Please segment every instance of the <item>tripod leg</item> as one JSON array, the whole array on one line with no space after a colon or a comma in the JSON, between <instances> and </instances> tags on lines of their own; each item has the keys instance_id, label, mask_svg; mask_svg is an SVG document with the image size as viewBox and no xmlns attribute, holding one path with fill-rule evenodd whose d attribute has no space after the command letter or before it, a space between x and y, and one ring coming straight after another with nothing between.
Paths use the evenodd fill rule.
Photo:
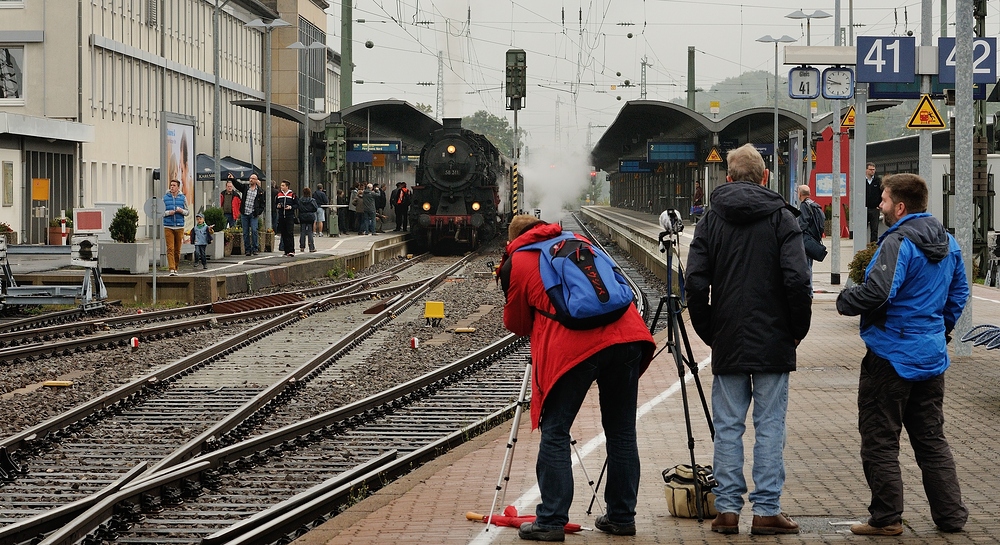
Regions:
<instances>
[{"instance_id":1,"label":"tripod leg","mask_svg":"<svg viewBox=\"0 0 1000 545\"><path fill-rule=\"evenodd\" d=\"M594 494L587 509L586 514L589 515L592 513L592 509L594 504L597 499L597 490L599 490L600 485L603 478L608 467L608 459L606 458L603 466L598 478L596 486L594 490Z\"/></svg>"},{"instance_id":2,"label":"tripod leg","mask_svg":"<svg viewBox=\"0 0 1000 545\"><path fill-rule=\"evenodd\" d=\"M690 457L692 471L696 474L697 470L695 455L695 442L692 429L687 393L683 358L678 346L672 346L671 352L673 353L678 374L683 405ZM669 326L670 330L668 337L674 342L680 338L679 311L680 306L675 296L671 296L668 312ZM696 477L694 480L697 517L699 522L704 521L704 516L701 499L702 493L699 481Z\"/></svg>"},{"instance_id":3,"label":"tripod leg","mask_svg":"<svg viewBox=\"0 0 1000 545\"><path fill-rule=\"evenodd\" d=\"M697 388L710 433L711 438L714 442L715 431L709 407L699 376L697 364L694 358L689 340L683 320L681 319L680 312L678 312L677 321L679 332L685 348L688 366L693 376L693 379Z\"/></svg>"},{"instance_id":4,"label":"tripod leg","mask_svg":"<svg viewBox=\"0 0 1000 545\"><path fill-rule=\"evenodd\" d=\"M577 447L577 441L570 436L570 443L578 459L580 467L593 493L593 498L596 502L602 514L606 514L602 504L597 497L597 489L595 488L594 481L590 479L589 475L586 470L582 457Z\"/></svg>"},{"instance_id":5,"label":"tripod leg","mask_svg":"<svg viewBox=\"0 0 1000 545\"><path fill-rule=\"evenodd\" d=\"M523 412L524 407L527 405L527 395L531 374L531 365L530 360L526 367L508 441L506 447L505 455L496 487L494 498L490 509L488 518L486 522L487 526L486 531L489 531L490 526L497 505L498 497L502 504L505 499L506 489L506 485L509 480L514 451L517 441L518 430ZM499 496L503 490L503 497Z\"/></svg>"}]
</instances>

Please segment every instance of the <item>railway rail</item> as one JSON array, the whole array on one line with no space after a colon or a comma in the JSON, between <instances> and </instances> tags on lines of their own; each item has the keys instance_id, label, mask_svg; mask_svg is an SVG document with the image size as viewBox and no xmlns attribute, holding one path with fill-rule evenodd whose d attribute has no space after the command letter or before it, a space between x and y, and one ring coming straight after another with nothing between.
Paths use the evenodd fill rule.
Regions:
<instances>
[{"instance_id":1,"label":"railway rail","mask_svg":"<svg viewBox=\"0 0 1000 545\"><path fill-rule=\"evenodd\" d=\"M158 462L175 450L184 452L173 459L183 459L217 437L238 427L247 418L262 419L254 413L273 399L310 381L309 373L339 351L352 348L380 321L388 319L392 311L387 309L334 342L320 334L314 336L319 353L297 369L287 363L287 347L278 345L268 354L262 354L260 341L292 324L301 324L350 297L367 303L376 293L369 291L344 296L334 295L312 302L286 305L277 316L228 339L77 408L0 442L0 468L6 481L0 493L11 502L0 522L7 523L81 499L122 474L122 464L134 460ZM439 279L421 282L418 290L413 282L391 289L396 293L410 289L410 297L397 297L397 306L409 305L415 293L431 289ZM198 442L182 447L207 427L211 430ZM300 358L309 352L298 343L294 354ZM238 430L250 430L252 423Z\"/></svg>"},{"instance_id":2,"label":"railway rail","mask_svg":"<svg viewBox=\"0 0 1000 545\"><path fill-rule=\"evenodd\" d=\"M395 290L361 294L363 290L387 283L394 279L397 272L425 260L426 255L408 262L402 262L376 274L367 277L291 291L222 301L211 304L197 305L138 314L70 321L81 315L78 308L46 314L45 320L40 322L32 321L35 327L18 327L0 334L0 362L30 362L52 355L65 355L116 346L126 346L133 336L142 341L176 336L193 329L215 326L220 323L258 319L281 312L287 306L335 293L342 295L335 303L341 304L365 297L384 297ZM40 324L58 322L58 325L36 327Z\"/></svg>"},{"instance_id":3,"label":"railway rail","mask_svg":"<svg viewBox=\"0 0 1000 545\"><path fill-rule=\"evenodd\" d=\"M286 543L376 488L512 415L528 358L526 344L508 334L486 348L401 385L309 418L273 429L295 417L288 406L308 388L341 380L348 354L414 301L412 294L383 301L375 307L378 313L299 367L253 392L250 383L213 390L203 383L200 394L212 396L218 415L207 419L194 438L187 432L183 446L172 440L172 452L139 458L117 455L119 463L115 473L76 484L60 481L61 504L36 511L0 529L0 544L31 541L49 544L148 543ZM318 314L323 303L305 303L230 340L231 344L211 357L205 350L143 381L151 387L145 394L129 392L113 405L96 399L88 418L106 421L61 422L48 431L22 434L19 449L29 448L85 459L96 451L115 450L113 445L94 444L106 434L97 428L133 416L137 406L157 401L159 416L150 424L164 436L186 435L180 431L193 426L177 416L182 403L156 389L167 383L176 384L167 391L181 392L186 376L203 377L207 369L217 369L213 360L273 331L289 329ZM22 482L26 468L7 456L9 445L0 442L0 466L11 465L12 486ZM60 473L36 468L32 459L32 471L59 482ZM644 294L637 302L644 313L647 306ZM582 223L566 227L583 230ZM646 292L635 284L637 295Z\"/></svg>"}]
</instances>

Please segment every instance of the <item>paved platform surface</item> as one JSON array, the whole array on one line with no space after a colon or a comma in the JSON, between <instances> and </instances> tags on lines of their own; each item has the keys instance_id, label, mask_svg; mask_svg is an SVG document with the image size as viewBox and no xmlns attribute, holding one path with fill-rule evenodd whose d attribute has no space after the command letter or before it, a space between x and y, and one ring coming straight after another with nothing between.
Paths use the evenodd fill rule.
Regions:
<instances>
[{"instance_id":1,"label":"paved platform surface","mask_svg":"<svg viewBox=\"0 0 1000 545\"><path fill-rule=\"evenodd\" d=\"M857 332L858 319L838 316L833 302L841 286L830 286L829 264L817 264L814 274L816 292L810 333L797 350L798 370L791 375L786 461L787 479L781 507L802 525L802 533L794 536L749 536L750 506L744 507L739 536L724 536L710 532L709 522L673 518L667 513L661 470L690 461L677 369L669 353L660 353L640 382L638 432L642 470L635 538L617 537L588 529L565 537L568 543L740 543L753 542L814 543L869 542L874 539L911 543L1000 543L1000 499L996 492L1000 487L1000 351L974 348L971 356L955 357L947 374L946 431L957 461L964 498L971 514L965 533L939 534L931 520L917 467L904 437L900 458L906 487L905 533L898 538L870 538L850 535L849 523L866 520L869 495L861 469L856 401L859 366L865 349ZM521 543L514 528L491 528L465 519L466 511L488 514L512 427L506 423L375 493L295 542L299 545L370 545L391 543L498 544ZM503 504L515 505L522 514L533 514L538 497L534 468L538 439L525 418L519 429L511 473ZM594 388L572 429L590 479L596 480L605 458ZM687 374L697 462L711 464L712 446L697 390ZM1000 324L1000 291L975 285L972 299L973 324ZM570 519L591 529L599 510L597 505L587 514L592 494L580 465L575 468L576 488ZM709 351L687 327L696 359L704 366L700 376L706 397L710 397ZM746 470L748 482L752 451L748 441ZM843 279L851 252L845 244Z\"/></svg>"},{"instance_id":2,"label":"paved platform surface","mask_svg":"<svg viewBox=\"0 0 1000 545\"><path fill-rule=\"evenodd\" d=\"M295 256L290 258L283 256L283 252L261 252L256 256L233 255L216 260L209 258L207 271L199 264L196 268L190 259L182 260L178 271L180 276L216 274L241 273L260 268L271 267L294 260L311 259L348 254L370 249L376 241L382 241L390 238L402 240L406 233L392 231L391 226L387 232L371 235L344 234L337 236L326 235L314 238L316 252L298 252L298 235L295 236ZM60 254L32 252L30 247L21 247L19 252L8 256L11 269L14 274L47 273L70 267L70 256L68 251ZM165 257L161 262L160 276L167 274ZM138 242L153 242L150 240L141 240ZM79 269L75 269L74 274L79 274Z\"/></svg>"}]
</instances>

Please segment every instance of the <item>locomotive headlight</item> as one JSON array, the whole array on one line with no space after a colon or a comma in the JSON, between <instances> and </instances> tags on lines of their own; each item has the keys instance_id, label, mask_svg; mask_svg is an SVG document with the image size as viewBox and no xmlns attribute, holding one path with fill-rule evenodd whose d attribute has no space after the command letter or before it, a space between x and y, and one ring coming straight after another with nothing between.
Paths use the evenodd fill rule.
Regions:
<instances>
[{"instance_id":1,"label":"locomotive headlight","mask_svg":"<svg viewBox=\"0 0 1000 545\"><path fill-rule=\"evenodd\" d=\"M456 151L456 147L453 145L449 145L447 148L447 153L450 154L454 154Z\"/></svg>"},{"instance_id":2,"label":"locomotive headlight","mask_svg":"<svg viewBox=\"0 0 1000 545\"><path fill-rule=\"evenodd\" d=\"M425 211L429 211L431 207L431 204L428 202L426 202L422 204L422 209Z\"/></svg>"},{"instance_id":3,"label":"locomotive headlight","mask_svg":"<svg viewBox=\"0 0 1000 545\"><path fill-rule=\"evenodd\" d=\"M471 206L472 210L475 211L479 211L480 209L480 203L478 202L473 202Z\"/></svg>"}]
</instances>

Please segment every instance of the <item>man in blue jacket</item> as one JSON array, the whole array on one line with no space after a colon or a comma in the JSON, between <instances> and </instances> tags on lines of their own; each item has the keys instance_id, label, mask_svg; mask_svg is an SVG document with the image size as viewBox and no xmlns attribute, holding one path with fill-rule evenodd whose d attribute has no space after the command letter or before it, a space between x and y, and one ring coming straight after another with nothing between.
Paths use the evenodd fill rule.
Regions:
<instances>
[{"instance_id":1,"label":"man in blue jacket","mask_svg":"<svg viewBox=\"0 0 1000 545\"><path fill-rule=\"evenodd\" d=\"M861 535L891 536L902 534L903 486L898 459L900 430L906 428L922 478L934 522L942 532L957 532L963 529L969 513L962 500L954 459L943 431L944 373L950 363L946 345L970 295L960 248L941 223L926 212L928 193L926 182L917 175L905 173L884 177L880 209L889 228L879 239L879 247L868 266L863 283L843 290L837 298L837 310L844 315L861 315L860 334L868 349L861 366L858 399L863 470L871 492L868 522L851 526L851 532Z\"/></svg>"}]
</instances>

